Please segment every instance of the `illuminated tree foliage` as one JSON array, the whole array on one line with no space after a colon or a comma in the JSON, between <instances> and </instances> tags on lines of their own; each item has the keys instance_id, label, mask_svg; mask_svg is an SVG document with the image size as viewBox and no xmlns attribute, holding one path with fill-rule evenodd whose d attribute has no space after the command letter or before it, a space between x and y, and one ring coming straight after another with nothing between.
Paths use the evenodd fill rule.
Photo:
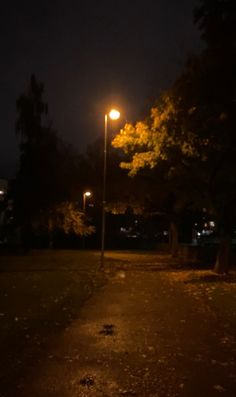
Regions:
<instances>
[{"instance_id":1,"label":"illuminated tree foliage","mask_svg":"<svg viewBox=\"0 0 236 397\"><path fill-rule=\"evenodd\" d=\"M137 178L130 179L127 175L127 173L119 167L120 162L125 158L124 154L108 145L107 152L107 181L106 204L106 211L115 214L124 214L128 208L132 208L135 214L144 212L144 198L145 194L149 189L147 185L147 181L139 175ZM79 158L80 167L81 171L78 176L78 183L84 188L92 190L94 203L96 208L100 207L102 200L102 192L103 162L103 140L99 139L88 146L85 154ZM82 197L83 189L80 194Z\"/></svg>"},{"instance_id":2,"label":"illuminated tree foliage","mask_svg":"<svg viewBox=\"0 0 236 397\"><path fill-rule=\"evenodd\" d=\"M179 124L178 104L178 100L169 94L165 94L159 99L158 103L155 107L151 108L150 115L146 120L138 122L134 125L126 123L124 127L114 139L112 145L116 148L123 149L125 153L131 155L131 162L121 162L121 167L128 170L130 176L134 176L139 171L145 167L155 168L161 161L170 161L174 166L173 156L179 156L182 160L184 155L186 159L194 156L199 157L203 157L203 153L200 147L207 145L208 140L201 141L198 135L188 131L188 136ZM189 109L189 113L193 112L195 108Z\"/></svg>"},{"instance_id":3,"label":"illuminated tree foliage","mask_svg":"<svg viewBox=\"0 0 236 397\"><path fill-rule=\"evenodd\" d=\"M82 211L78 210L78 207L75 203L66 201L55 205L48 209L41 210L35 218L33 223L33 227L36 231L39 230L47 230L49 237L49 246L53 247L53 238L55 232L62 232L67 235L88 236L95 232L95 227L87 224L87 221L85 215Z\"/></svg>"},{"instance_id":4,"label":"illuminated tree foliage","mask_svg":"<svg viewBox=\"0 0 236 397\"><path fill-rule=\"evenodd\" d=\"M187 141L185 134L181 129L179 121L175 99L170 92L162 96L156 105L150 110L150 116L143 121L139 121L135 125L127 124L113 140L112 145L116 148L122 149L129 157L131 161L121 162L121 167L128 170L130 176L134 176L144 168L148 168L156 172L150 172L150 176L153 180L152 186L149 190L158 202L159 210L164 211L170 222L169 234L170 240L170 252L175 256L178 250L178 222L181 211L191 205L197 194L194 183L189 188L189 165L193 156L200 157L202 152L196 150L196 140L199 138L190 133ZM192 178L195 170L193 168Z\"/></svg>"},{"instance_id":5,"label":"illuminated tree foliage","mask_svg":"<svg viewBox=\"0 0 236 397\"><path fill-rule=\"evenodd\" d=\"M74 203L68 202L63 202L55 207L54 211L51 212L49 219L49 229L56 229L56 228L60 229L67 234L71 234L71 233L75 234L79 236L86 236L90 235L95 232L95 228L90 225L90 226L85 223L85 216L83 212L79 211L77 207Z\"/></svg>"},{"instance_id":6,"label":"illuminated tree foliage","mask_svg":"<svg viewBox=\"0 0 236 397\"><path fill-rule=\"evenodd\" d=\"M203 0L195 11L195 21L198 25L206 43L206 47L200 56L191 58L187 63L182 74L168 92L162 96L151 110L149 116L145 120L132 125L127 123L113 141L113 146L124 150L129 156L130 161L120 164L132 176L145 167L154 168L164 163L166 167L165 172L172 184L183 187L176 191L179 197L190 199L188 190L192 190L192 184L196 186L195 193L191 198L197 206L202 205L214 214L217 221L218 229L221 240L215 268L216 272L227 272L229 261L229 250L232 233L236 220L236 138L235 134L236 122L236 21L233 0Z\"/></svg>"}]
</instances>

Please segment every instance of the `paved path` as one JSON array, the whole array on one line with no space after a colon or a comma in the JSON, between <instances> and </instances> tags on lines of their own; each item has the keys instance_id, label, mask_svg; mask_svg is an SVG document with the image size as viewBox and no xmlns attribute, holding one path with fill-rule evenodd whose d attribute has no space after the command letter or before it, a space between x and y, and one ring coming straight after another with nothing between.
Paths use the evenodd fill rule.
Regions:
<instances>
[{"instance_id":1,"label":"paved path","mask_svg":"<svg viewBox=\"0 0 236 397\"><path fill-rule=\"evenodd\" d=\"M185 291L170 283L165 271L158 271L161 265L146 264L146 267L136 264L134 271L131 266L124 270L120 269L110 275L108 283L86 302L81 312L80 318L75 321L56 338L49 351L45 351L44 357L40 364L36 364L18 387L17 392L11 397L110 397L114 396L165 397L183 396L188 397L236 396L236 380L235 351L220 342L224 333L223 325L218 323L217 317L211 312L206 313L194 298L187 295Z\"/></svg>"}]
</instances>

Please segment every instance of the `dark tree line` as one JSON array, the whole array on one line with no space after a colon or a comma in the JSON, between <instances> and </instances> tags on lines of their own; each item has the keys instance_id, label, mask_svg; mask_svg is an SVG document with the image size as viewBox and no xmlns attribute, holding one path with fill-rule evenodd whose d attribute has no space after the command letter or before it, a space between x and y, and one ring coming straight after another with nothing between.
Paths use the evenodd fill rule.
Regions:
<instances>
[{"instance_id":1,"label":"dark tree line","mask_svg":"<svg viewBox=\"0 0 236 397\"><path fill-rule=\"evenodd\" d=\"M84 215L78 207L76 202L77 184L77 158L69 146L64 143L59 137L48 118L48 105L43 101L44 87L42 83L37 81L36 77L32 74L28 90L18 98L16 103L18 116L16 126L16 131L20 140L20 159L15 188L15 217L22 242L30 246L32 234L44 234L48 235L49 245L53 245L53 236L56 230L69 234L83 235L92 233L94 228L86 225Z\"/></svg>"}]
</instances>

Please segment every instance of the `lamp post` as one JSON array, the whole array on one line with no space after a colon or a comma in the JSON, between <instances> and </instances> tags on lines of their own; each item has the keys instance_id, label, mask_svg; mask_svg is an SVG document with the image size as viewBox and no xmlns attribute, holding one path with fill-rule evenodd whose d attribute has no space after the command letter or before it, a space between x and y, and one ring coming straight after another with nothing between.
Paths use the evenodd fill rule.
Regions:
<instances>
[{"instance_id":1,"label":"lamp post","mask_svg":"<svg viewBox=\"0 0 236 397\"><path fill-rule=\"evenodd\" d=\"M0 201L3 201L5 198L5 191L1 189L0 190Z\"/></svg>"},{"instance_id":2,"label":"lamp post","mask_svg":"<svg viewBox=\"0 0 236 397\"><path fill-rule=\"evenodd\" d=\"M87 191L83 193L83 202L82 209L85 217L86 213L86 198L90 197L93 194L89 191ZM82 246L84 250L85 248L85 235L83 235L82 240Z\"/></svg>"},{"instance_id":3,"label":"lamp post","mask_svg":"<svg viewBox=\"0 0 236 397\"><path fill-rule=\"evenodd\" d=\"M115 109L113 109L108 113L110 114L105 114L104 135L104 148L103 169L103 180L102 201L102 215L101 236L101 268L105 267L104 266L104 259L105 239L105 217L106 195L106 185L107 163L107 141L108 119L108 115L111 120L115 120L119 119L120 115L119 111Z\"/></svg>"},{"instance_id":4,"label":"lamp post","mask_svg":"<svg viewBox=\"0 0 236 397\"><path fill-rule=\"evenodd\" d=\"M84 214L86 210L86 198L91 196L91 192L89 191L87 191L83 193L83 210Z\"/></svg>"}]
</instances>

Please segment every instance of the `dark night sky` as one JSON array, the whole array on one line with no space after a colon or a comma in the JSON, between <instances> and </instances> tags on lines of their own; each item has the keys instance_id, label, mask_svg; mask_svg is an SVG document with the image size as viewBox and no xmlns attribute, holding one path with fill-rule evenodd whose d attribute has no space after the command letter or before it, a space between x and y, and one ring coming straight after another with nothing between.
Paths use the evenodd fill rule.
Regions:
<instances>
[{"instance_id":1,"label":"dark night sky","mask_svg":"<svg viewBox=\"0 0 236 397\"><path fill-rule=\"evenodd\" d=\"M176 77L189 54L198 51L201 45L198 32L192 22L192 12L197 0L183 0L109 1L105 0L95 1L64 0L18 1L7 1L1 6L0 41L1 54L0 71L0 177L9 177L15 174L18 152L14 129L16 119L15 100L27 87L31 73L35 73L37 78L45 84L45 97L49 105L49 113L55 127L63 138L74 146L79 153L84 150L87 143L93 142L99 135L103 135L104 112L112 104L117 104L121 109L126 120L135 120L147 105L152 97L156 95L163 89L167 88Z\"/></svg>"}]
</instances>

